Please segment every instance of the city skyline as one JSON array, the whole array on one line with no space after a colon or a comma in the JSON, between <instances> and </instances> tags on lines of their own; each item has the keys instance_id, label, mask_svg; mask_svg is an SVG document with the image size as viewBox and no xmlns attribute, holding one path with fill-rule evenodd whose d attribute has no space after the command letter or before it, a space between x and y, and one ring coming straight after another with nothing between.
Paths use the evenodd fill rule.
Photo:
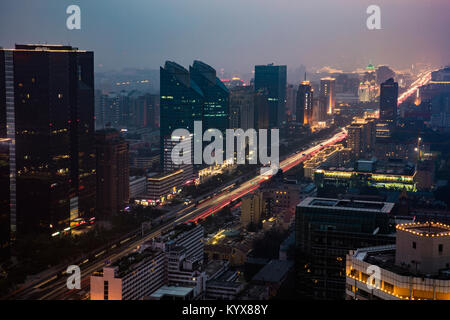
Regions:
<instances>
[{"instance_id":1,"label":"city skyline","mask_svg":"<svg viewBox=\"0 0 450 320\"><path fill-rule=\"evenodd\" d=\"M179 315L258 315L278 315L272 300L450 300L450 81L449 0L377 0L319 0L315 1L269 0L186 1L172 0L70 0L48 1L17 0L0 3L0 60L0 300L141 300L172 300L168 309L162 302L156 305ZM218 309L214 300L227 300L226 308Z\"/></svg>"}]
</instances>

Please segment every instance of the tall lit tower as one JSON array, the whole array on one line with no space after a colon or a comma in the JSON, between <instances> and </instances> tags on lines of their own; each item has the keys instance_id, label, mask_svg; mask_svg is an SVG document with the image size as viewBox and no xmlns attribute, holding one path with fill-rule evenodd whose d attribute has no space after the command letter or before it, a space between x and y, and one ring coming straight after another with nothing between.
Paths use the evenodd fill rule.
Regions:
<instances>
[{"instance_id":1,"label":"tall lit tower","mask_svg":"<svg viewBox=\"0 0 450 320\"><path fill-rule=\"evenodd\" d=\"M321 78L320 87L320 95L324 100L327 114L330 115L332 114L335 106L335 78L327 77L325 78Z\"/></svg>"},{"instance_id":2,"label":"tall lit tower","mask_svg":"<svg viewBox=\"0 0 450 320\"><path fill-rule=\"evenodd\" d=\"M296 111L296 116L297 122L305 125L310 124L312 120L313 108L313 90L311 85L309 81L302 81L299 87L297 92Z\"/></svg>"}]
</instances>

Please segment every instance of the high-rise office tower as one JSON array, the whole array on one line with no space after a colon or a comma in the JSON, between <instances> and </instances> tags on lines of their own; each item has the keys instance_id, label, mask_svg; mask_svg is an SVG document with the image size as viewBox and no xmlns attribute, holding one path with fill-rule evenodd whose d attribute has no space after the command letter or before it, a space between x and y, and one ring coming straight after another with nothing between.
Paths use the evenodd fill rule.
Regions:
<instances>
[{"instance_id":1,"label":"high-rise office tower","mask_svg":"<svg viewBox=\"0 0 450 320\"><path fill-rule=\"evenodd\" d=\"M263 129L269 129L270 108L270 105L268 99L267 90L261 89L255 93L254 114L255 128L256 130ZM268 134L270 133L270 129L268 132Z\"/></svg>"},{"instance_id":2,"label":"high-rise office tower","mask_svg":"<svg viewBox=\"0 0 450 320\"><path fill-rule=\"evenodd\" d=\"M305 124L310 124L312 121L313 109L313 90L311 86L309 81L303 81L299 86L297 93L296 110L296 119L298 123Z\"/></svg>"},{"instance_id":3,"label":"high-rise office tower","mask_svg":"<svg viewBox=\"0 0 450 320\"><path fill-rule=\"evenodd\" d=\"M174 62L167 61L165 65L161 70L160 82L161 84L160 95L161 97L160 104L161 164L164 169L164 164L169 162L164 159L164 154L168 155L165 149L167 142L174 130L179 129L186 129L193 134L194 130L194 121L202 121L202 126L203 132L209 129L220 129L224 134L229 125L229 91L217 77L215 69L204 63L195 60L189 71ZM194 135L194 139L203 139Z\"/></svg>"},{"instance_id":4,"label":"high-rise office tower","mask_svg":"<svg viewBox=\"0 0 450 320\"><path fill-rule=\"evenodd\" d=\"M225 134L225 130L228 128L229 122L229 91L216 75L216 70L210 66L200 61L194 61L193 66L190 67L190 73L191 81L194 81L200 88L203 93L203 101L202 120L203 130L215 128L221 131Z\"/></svg>"},{"instance_id":5,"label":"high-rise office tower","mask_svg":"<svg viewBox=\"0 0 450 320\"><path fill-rule=\"evenodd\" d=\"M255 66L255 79L254 81L255 91L266 89L269 105L269 128L281 127L286 121L285 109L286 107L286 92L287 70L286 66L276 66L272 64L267 65L261 65Z\"/></svg>"},{"instance_id":6,"label":"high-rise office tower","mask_svg":"<svg viewBox=\"0 0 450 320\"><path fill-rule=\"evenodd\" d=\"M321 78L320 85L320 95L324 100L325 101L326 113L329 115L333 114L333 112L335 105L335 78L327 77L325 78Z\"/></svg>"},{"instance_id":7,"label":"high-rise office tower","mask_svg":"<svg viewBox=\"0 0 450 320\"><path fill-rule=\"evenodd\" d=\"M106 119L106 111L107 95L103 94L101 90L95 90L94 96L95 98L95 130L99 130L105 127Z\"/></svg>"},{"instance_id":8,"label":"high-rise office tower","mask_svg":"<svg viewBox=\"0 0 450 320\"><path fill-rule=\"evenodd\" d=\"M393 81L395 80L392 77L381 84L380 95L380 120L392 123L395 123L397 116L397 110L398 88L398 83Z\"/></svg>"},{"instance_id":9,"label":"high-rise office tower","mask_svg":"<svg viewBox=\"0 0 450 320\"><path fill-rule=\"evenodd\" d=\"M327 119L327 110L328 104L326 98L327 97L320 96L318 97L313 97L313 117L314 121L326 121Z\"/></svg>"},{"instance_id":10,"label":"high-rise office tower","mask_svg":"<svg viewBox=\"0 0 450 320\"><path fill-rule=\"evenodd\" d=\"M255 111L255 94L254 90L252 86L239 86L231 89L230 92L230 128L235 129L243 129L244 131L248 129L253 129L255 126L255 119L254 115Z\"/></svg>"},{"instance_id":11,"label":"high-rise office tower","mask_svg":"<svg viewBox=\"0 0 450 320\"><path fill-rule=\"evenodd\" d=\"M287 121L291 121L294 119L294 115L296 110L296 106L297 94L298 88L292 84L288 84L286 90L286 107L285 114L286 112Z\"/></svg>"},{"instance_id":12,"label":"high-rise office tower","mask_svg":"<svg viewBox=\"0 0 450 320\"><path fill-rule=\"evenodd\" d=\"M79 50L69 45L16 45L16 49L0 49L0 116L1 120L0 136L11 139L10 150L10 202L11 214L10 225L12 233L36 232L40 230L57 231L67 228L75 218L94 214L96 192L94 130L94 93L93 52Z\"/></svg>"},{"instance_id":13,"label":"high-rise office tower","mask_svg":"<svg viewBox=\"0 0 450 320\"><path fill-rule=\"evenodd\" d=\"M160 157L161 167L164 167L164 150L165 140L171 137L172 132L177 129L182 128L194 133L194 121L202 121L203 105L203 93L199 86L193 81L191 81L189 71L174 62L166 61L165 66L160 68L160 123L161 155Z\"/></svg>"},{"instance_id":14,"label":"high-rise office tower","mask_svg":"<svg viewBox=\"0 0 450 320\"><path fill-rule=\"evenodd\" d=\"M352 150L352 154L356 159L364 155L365 151L365 129L364 124L352 123L351 125L347 127L348 133L347 143L348 147Z\"/></svg>"},{"instance_id":15,"label":"high-rise office tower","mask_svg":"<svg viewBox=\"0 0 450 320\"><path fill-rule=\"evenodd\" d=\"M10 164L9 157L10 139L0 138L0 261L8 257L9 257L10 249L11 236L10 223L11 219L10 214L11 209L10 208Z\"/></svg>"},{"instance_id":16,"label":"high-rise office tower","mask_svg":"<svg viewBox=\"0 0 450 320\"><path fill-rule=\"evenodd\" d=\"M129 201L129 147L127 142L119 136L119 132L114 129L106 129L96 132L97 175L97 211L103 216L107 216L116 214L125 208Z\"/></svg>"}]
</instances>

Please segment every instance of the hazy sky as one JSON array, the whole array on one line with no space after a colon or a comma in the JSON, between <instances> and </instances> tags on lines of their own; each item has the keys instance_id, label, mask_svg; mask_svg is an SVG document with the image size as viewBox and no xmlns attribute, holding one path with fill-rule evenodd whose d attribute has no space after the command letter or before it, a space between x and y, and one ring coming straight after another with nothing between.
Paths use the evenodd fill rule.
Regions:
<instances>
[{"instance_id":1,"label":"hazy sky","mask_svg":"<svg viewBox=\"0 0 450 320\"><path fill-rule=\"evenodd\" d=\"M81 49L94 50L96 71L118 69L126 67L157 68L167 60L174 60L187 67L195 59L200 59L218 69L223 68L229 73L250 72L255 64L264 64L268 63L285 64L290 68L304 64L309 68L327 65L346 69L373 64L387 64L397 68L404 68L415 62L428 62L438 65L450 64L450 0L70 0L0 0L0 46L7 48L13 47L15 43L68 43ZM381 7L381 30L366 30L366 7L374 3ZM81 7L81 30L67 30L66 25L66 7L72 3Z\"/></svg>"}]
</instances>

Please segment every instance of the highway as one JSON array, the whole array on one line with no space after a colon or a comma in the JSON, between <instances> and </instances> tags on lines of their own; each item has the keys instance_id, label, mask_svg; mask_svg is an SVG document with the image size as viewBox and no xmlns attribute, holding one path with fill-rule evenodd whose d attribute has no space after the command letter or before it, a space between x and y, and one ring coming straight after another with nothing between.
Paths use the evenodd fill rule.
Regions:
<instances>
[{"instance_id":1,"label":"highway","mask_svg":"<svg viewBox=\"0 0 450 320\"><path fill-rule=\"evenodd\" d=\"M134 251L140 245L146 241L150 240L173 227L174 223L195 222L200 218L204 218L220 210L232 202L253 191L258 188L260 183L269 177L265 175L259 175L243 183L236 188L230 191L225 191L197 205L193 204L178 211L173 220L163 225L158 227L145 237L131 240L126 244L126 239L121 247L109 252L102 251L97 254L95 261L85 261L80 267L82 275L81 290L68 290L66 286L66 281L67 277L63 276L57 279L55 275L48 278L37 285L26 288L11 297L11 299L65 300L66 299L86 299L89 289L89 277L92 273L101 269L108 261L112 262ZM315 146L289 156L280 163L280 168L284 171L289 170L310 157L324 148L343 140L347 137L347 131L343 129L339 133Z\"/></svg>"},{"instance_id":2,"label":"highway","mask_svg":"<svg viewBox=\"0 0 450 320\"><path fill-rule=\"evenodd\" d=\"M409 89L400 95L399 94L398 101L398 105L399 105L404 102L407 98L416 92L419 87L428 83L431 79L431 72L433 71L427 71L420 74L419 73L418 79L415 80L411 85Z\"/></svg>"}]
</instances>

